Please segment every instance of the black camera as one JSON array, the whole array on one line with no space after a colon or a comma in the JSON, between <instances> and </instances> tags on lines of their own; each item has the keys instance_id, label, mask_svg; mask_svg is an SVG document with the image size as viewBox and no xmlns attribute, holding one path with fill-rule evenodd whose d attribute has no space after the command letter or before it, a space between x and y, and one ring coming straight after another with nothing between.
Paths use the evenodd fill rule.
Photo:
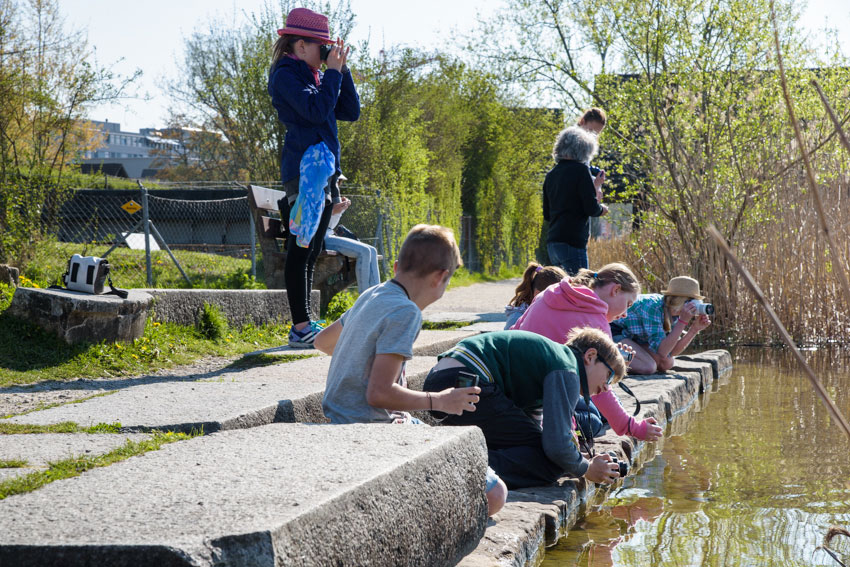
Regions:
<instances>
[{"instance_id":1,"label":"black camera","mask_svg":"<svg viewBox=\"0 0 850 567\"><path fill-rule=\"evenodd\" d=\"M702 302L701 300L689 300L688 302L696 307L696 314L701 315L713 315L715 311L713 304L709 303Z\"/></svg>"},{"instance_id":2,"label":"black camera","mask_svg":"<svg viewBox=\"0 0 850 567\"><path fill-rule=\"evenodd\" d=\"M335 44L321 44L320 47L320 58L322 61L326 61L331 51Z\"/></svg>"},{"instance_id":3,"label":"black camera","mask_svg":"<svg viewBox=\"0 0 850 567\"><path fill-rule=\"evenodd\" d=\"M607 453L611 458L611 462L618 464L618 470L620 478L623 478L628 475L629 470L629 466L628 462L620 460L614 451L610 451Z\"/></svg>"},{"instance_id":4,"label":"black camera","mask_svg":"<svg viewBox=\"0 0 850 567\"><path fill-rule=\"evenodd\" d=\"M476 374L464 371L459 371L456 379L455 388L459 388L474 387L478 385L479 378Z\"/></svg>"}]
</instances>

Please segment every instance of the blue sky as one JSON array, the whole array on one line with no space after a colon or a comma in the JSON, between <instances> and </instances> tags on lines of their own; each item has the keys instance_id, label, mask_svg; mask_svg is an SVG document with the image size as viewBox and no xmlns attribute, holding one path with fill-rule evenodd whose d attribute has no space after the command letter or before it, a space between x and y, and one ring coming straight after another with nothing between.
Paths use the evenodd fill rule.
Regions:
<instances>
[{"instance_id":1,"label":"blue sky","mask_svg":"<svg viewBox=\"0 0 850 567\"><path fill-rule=\"evenodd\" d=\"M261 10L264 0L146 0L142 2L119 0L59 0L60 8L70 27L87 29L90 44L96 51L98 62L108 65L124 58L115 70L128 73L138 67L144 73L135 90L140 97L147 94L152 100L130 99L119 105L101 106L93 109L90 118L120 123L124 131L135 131L144 127L160 127L165 124L168 102L161 87L164 78L176 76L184 38L211 19L239 22L243 21L243 14ZM503 4L500 0L433 0L400 2L396 0L351 0L351 7L357 18L352 40L357 41L370 37L372 46L377 48L402 44L427 48L439 47L446 39L457 33L470 33L479 14L487 17ZM828 23L842 31L841 38L850 38L850 3L846 0L809 0L802 24L814 32ZM850 40L844 39L843 52L850 55Z\"/></svg>"}]
</instances>

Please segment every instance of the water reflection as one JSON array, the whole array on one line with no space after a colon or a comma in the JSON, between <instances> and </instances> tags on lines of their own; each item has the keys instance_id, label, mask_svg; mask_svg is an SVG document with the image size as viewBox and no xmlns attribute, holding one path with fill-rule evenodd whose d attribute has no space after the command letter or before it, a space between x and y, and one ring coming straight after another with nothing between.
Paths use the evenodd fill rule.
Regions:
<instances>
[{"instance_id":1,"label":"water reflection","mask_svg":"<svg viewBox=\"0 0 850 567\"><path fill-rule=\"evenodd\" d=\"M668 436L658 445L655 457L601 505L595 506L554 549L548 550L543 562L546 567L587 566L807 566L838 565L822 551L816 551L830 525L850 526L850 443L830 421L825 410L787 352L766 349L739 349L735 355L735 368L726 385L719 389L682 434ZM820 351L804 353L845 416L850 415L850 368L847 353ZM835 538L833 548L850 560L850 538Z\"/></svg>"}]
</instances>

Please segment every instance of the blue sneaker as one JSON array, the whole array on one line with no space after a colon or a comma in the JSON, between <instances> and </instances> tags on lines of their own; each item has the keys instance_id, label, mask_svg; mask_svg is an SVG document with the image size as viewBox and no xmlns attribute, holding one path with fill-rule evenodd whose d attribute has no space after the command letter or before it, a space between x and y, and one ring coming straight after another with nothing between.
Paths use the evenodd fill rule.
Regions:
<instances>
[{"instance_id":1,"label":"blue sneaker","mask_svg":"<svg viewBox=\"0 0 850 567\"><path fill-rule=\"evenodd\" d=\"M310 321L309 325L299 332L294 327L290 330L289 337L289 346L292 348L315 348L313 344L316 336L323 328L320 324L314 321Z\"/></svg>"}]
</instances>

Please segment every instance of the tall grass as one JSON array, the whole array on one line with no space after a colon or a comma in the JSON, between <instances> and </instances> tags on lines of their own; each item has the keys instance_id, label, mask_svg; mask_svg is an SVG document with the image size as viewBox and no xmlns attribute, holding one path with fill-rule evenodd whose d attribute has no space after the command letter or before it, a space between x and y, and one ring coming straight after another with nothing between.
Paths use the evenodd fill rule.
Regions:
<instances>
[{"instance_id":1,"label":"tall grass","mask_svg":"<svg viewBox=\"0 0 850 567\"><path fill-rule=\"evenodd\" d=\"M803 345L818 345L847 342L850 329L850 308L842 292L805 180L802 169L786 174L776 185L768 213L750 225L734 245L735 253L752 274L795 341ZM622 261L631 266L642 282L645 293L661 291L671 276L689 275L699 277L705 296L716 306L715 323L699 335L702 342L726 342L740 344L777 344L781 341L759 305L710 240L690 244L702 250L700 265L692 265L687 261L677 240L663 223L654 223L650 214L639 230L627 238L608 241L592 241L588 248L592 266L599 266L612 261ZM819 161L821 174L832 178L819 186L845 269L850 268L850 176L847 164L841 162L842 156L835 154Z\"/></svg>"}]
</instances>

